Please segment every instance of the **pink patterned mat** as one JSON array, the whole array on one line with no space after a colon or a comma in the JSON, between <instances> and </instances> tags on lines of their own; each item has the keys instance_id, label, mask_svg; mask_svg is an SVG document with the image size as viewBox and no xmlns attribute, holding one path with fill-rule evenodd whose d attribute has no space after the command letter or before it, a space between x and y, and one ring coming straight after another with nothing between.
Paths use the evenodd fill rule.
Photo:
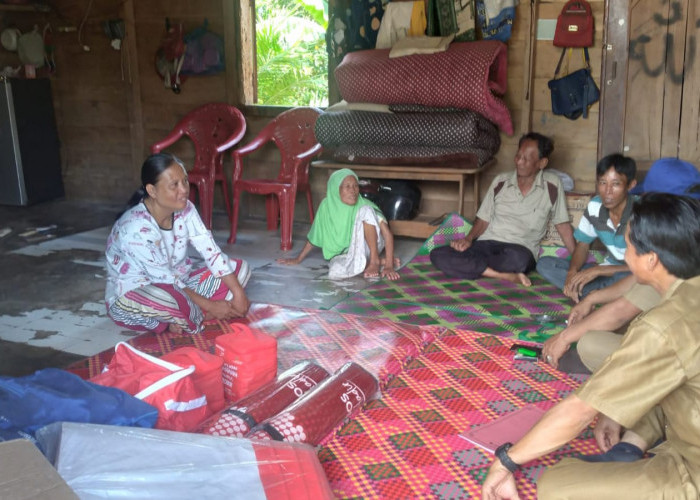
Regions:
<instances>
[{"instance_id":1,"label":"pink patterned mat","mask_svg":"<svg viewBox=\"0 0 700 500\"><path fill-rule=\"evenodd\" d=\"M511 341L476 332L458 330L447 332L428 346L422 355L413 360L385 388L381 399L369 403L359 415L342 426L319 450L319 455L334 492L340 498L437 498L442 500L480 497L481 484L493 458L491 454L463 439L458 435L474 426L488 422L529 404L548 409L576 388L584 377L561 374L545 364L514 360L509 348ZM536 499L536 481L545 467L564 457L598 452L590 428L571 443L542 459L525 465L517 475L519 493L523 499Z\"/></svg>"},{"instance_id":2,"label":"pink patterned mat","mask_svg":"<svg viewBox=\"0 0 700 500\"><path fill-rule=\"evenodd\" d=\"M426 498L453 499L479 496L481 482L492 459L490 454L460 437L460 433L530 404L547 409L574 390L585 377L560 373L543 364L514 360L509 349L512 341L492 335L465 330L450 330L436 326L413 326L394 322L331 312L287 308L255 303L244 322L278 339L279 369L283 370L305 360L312 360L333 372L348 361L357 362L379 379L383 397L369 403L360 413L330 434L322 443L319 456L335 494L338 498ZM228 324L209 323L202 335L145 334L129 341L137 348L158 356L182 346L191 345L212 352L216 336L227 332ZM536 498L535 482L544 468L565 456L598 452L588 429L576 440L541 460L526 465L518 476L518 486L522 498ZM109 350L73 365L69 370L86 378L99 373L114 351Z\"/></svg>"}]
</instances>

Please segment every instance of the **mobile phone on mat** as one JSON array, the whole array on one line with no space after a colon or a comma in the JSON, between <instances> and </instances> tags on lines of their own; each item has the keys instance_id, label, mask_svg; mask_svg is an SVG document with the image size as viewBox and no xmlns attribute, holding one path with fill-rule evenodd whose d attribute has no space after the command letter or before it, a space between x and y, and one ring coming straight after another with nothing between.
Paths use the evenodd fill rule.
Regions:
<instances>
[{"instance_id":1,"label":"mobile phone on mat","mask_svg":"<svg viewBox=\"0 0 700 500\"><path fill-rule=\"evenodd\" d=\"M541 357L542 351L542 347L529 345L519 344L513 344L510 349L516 353L514 359L519 360L535 360Z\"/></svg>"}]
</instances>

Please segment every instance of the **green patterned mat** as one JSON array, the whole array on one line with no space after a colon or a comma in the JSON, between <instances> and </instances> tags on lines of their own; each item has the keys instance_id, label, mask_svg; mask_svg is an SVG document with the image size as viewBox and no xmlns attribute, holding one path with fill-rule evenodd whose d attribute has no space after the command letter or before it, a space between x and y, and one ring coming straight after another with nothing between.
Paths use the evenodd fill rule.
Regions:
<instances>
[{"instance_id":1,"label":"green patterned mat","mask_svg":"<svg viewBox=\"0 0 700 500\"><path fill-rule=\"evenodd\" d=\"M466 233L471 224L456 214L451 214L440 227L423 245L414 259L400 270L401 279L394 281L381 281L333 306L333 311L389 319L393 321L422 325L433 324L453 328L466 326L470 329L502 336L536 341L540 342L563 328L570 309L570 300L559 291L536 274L531 275L533 287L525 287L501 280L483 279L471 281L449 278L432 266L428 256L430 250ZM540 316L545 314L553 318L547 322L540 322Z\"/></svg>"}]
</instances>

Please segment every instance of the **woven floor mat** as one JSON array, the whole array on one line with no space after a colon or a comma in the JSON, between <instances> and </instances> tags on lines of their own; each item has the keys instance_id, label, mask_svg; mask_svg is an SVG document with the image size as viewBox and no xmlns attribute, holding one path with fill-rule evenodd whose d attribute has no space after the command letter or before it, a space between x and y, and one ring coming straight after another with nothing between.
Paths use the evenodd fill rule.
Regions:
<instances>
[{"instance_id":1,"label":"woven floor mat","mask_svg":"<svg viewBox=\"0 0 700 500\"><path fill-rule=\"evenodd\" d=\"M420 325L436 324L450 328L467 327L471 329L503 336L541 341L562 328L570 310L570 300L557 289L546 282L537 274L531 275L533 287L525 287L501 280L483 279L471 281L449 278L433 267L427 256L418 256L401 270L401 280L379 282L337 304L331 309L336 312L361 315ZM538 315L546 314L553 318L546 322L538 322Z\"/></svg>"},{"instance_id":2,"label":"woven floor mat","mask_svg":"<svg viewBox=\"0 0 700 500\"><path fill-rule=\"evenodd\" d=\"M465 328L504 337L541 343L555 333L561 330L564 326L551 323L538 323L530 317L525 317L518 319L506 319L477 315L456 311L413 304L375 300L371 298L362 297L347 301L333 308L336 312L384 319L408 324L426 326L435 325L444 327L448 329Z\"/></svg>"},{"instance_id":3,"label":"woven floor mat","mask_svg":"<svg viewBox=\"0 0 700 500\"><path fill-rule=\"evenodd\" d=\"M369 299L376 301L415 304L441 309L456 311L479 316L498 317L504 319L529 317L541 314L548 314L565 319L570 309L570 299L555 287L536 274L531 275L532 287L526 287L506 281L487 278L475 280L466 280L447 277L430 263L428 256L417 256L408 265L401 269L401 279L394 281L380 281L336 305L336 311L351 302Z\"/></svg>"},{"instance_id":4,"label":"woven floor mat","mask_svg":"<svg viewBox=\"0 0 700 500\"><path fill-rule=\"evenodd\" d=\"M422 348L442 333L444 328L437 326L419 326L395 323L385 319L367 318L327 311L297 309L265 304L253 304L246 318L238 321L248 324L253 328L278 338L278 372L282 371L302 361L309 360L316 362L328 370L334 371L349 361L355 361L376 376L382 384L399 372L407 361L418 355ZM127 342L140 350L157 357L183 346L193 346L213 354L216 336L232 331L226 322L211 321L206 324L204 332L198 335L178 334L167 332L159 334L148 332L132 339ZM90 378L101 372L104 366L111 360L114 350L110 349L71 365L68 370L85 378Z\"/></svg>"},{"instance_id":5,"label":"woven floor mat","mask_svg":"<svg viewBox=\"0 0 700 500\"><path fill-rule=\"evenodd\" d=\"M529 404L547 409L573 391L585 377L560 373L541 363L514 360L509 348L511 341L476 332L459 330L446 332L427 347L423 354L413 360L385 387L381 398L368 404L361 413L343 425L319 450L319 456L335 494L340 498L423 498L452 499L479 498L481 485L493 457L489 453L458 436L473 426L485 423ZM575 440L540 460L525 465L516 477L521 498L536 499L535 482L545 467L564 457L598 452L591 430L587 429Z\"/></svg>"},{"instance_id":6,"label":"woven floor mat","mask_svg":"<svg viewBox=\"0 0 700 500\"><path fill-rule=\"evenodd\" d=\"M541 342L564 327L564 322L570 312L570 299L536 273L531 274L532 286L526 287L505 281L490 279L468 280L448 278L430 263L429 254L431 250L465 234L470 230L472 224L456 213L450 213L437 230L424 243L416 256L407 265L400 269L401 279L394 281L382 280L336 304L331 310L341 313L361 315L418 325L439 325L450 329L464 328L502 336ZM548 321L542 321L540 315L549 315Z\"/></svg>"}]
</instances>

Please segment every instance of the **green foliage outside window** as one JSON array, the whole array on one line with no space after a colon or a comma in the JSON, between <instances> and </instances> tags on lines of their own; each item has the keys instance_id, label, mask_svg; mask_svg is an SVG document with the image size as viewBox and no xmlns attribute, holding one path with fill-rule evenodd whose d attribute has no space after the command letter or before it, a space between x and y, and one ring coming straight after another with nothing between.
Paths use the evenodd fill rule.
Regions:
<instances>
[{"instance_id":1,"label":"green foliage outside window","mask_svg":"<svg viewBox=\"0 0 700 500\"><path fill-rule=\"evenodd\" d=\"M258 95L256 104L263 105L294 106L326 106L328 102L327 56L325 38L325 34L328 22L328 3L323 0L256 0L256 43Z\"/></svg>"}]
</instances>

